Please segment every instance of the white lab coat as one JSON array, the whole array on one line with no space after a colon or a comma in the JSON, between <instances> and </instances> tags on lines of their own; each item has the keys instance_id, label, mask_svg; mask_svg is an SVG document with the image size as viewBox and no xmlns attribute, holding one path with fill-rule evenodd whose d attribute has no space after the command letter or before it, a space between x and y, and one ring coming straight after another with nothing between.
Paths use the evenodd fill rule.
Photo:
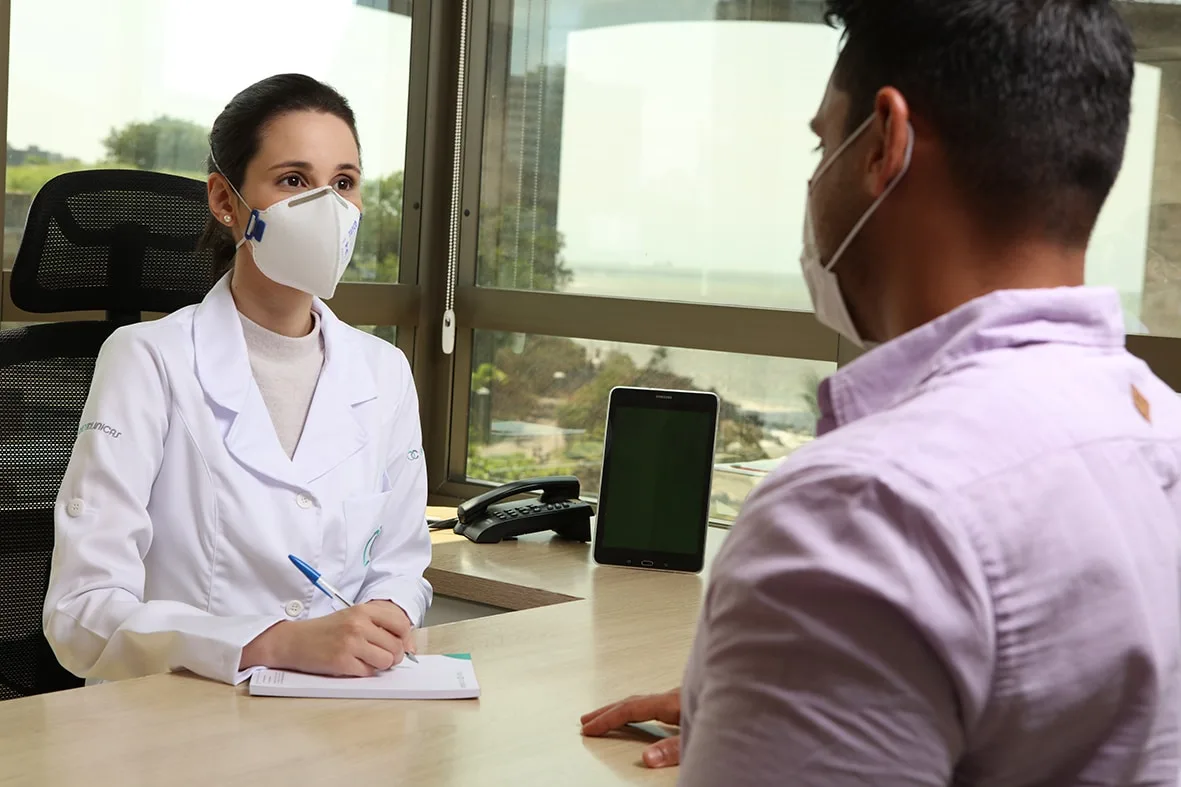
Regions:
<instances>
[{"instance_id":1,"label":"white lab coat","mask_svg":"<svg viewBox=\"0 0 1181 787\"><path fill-rule=\"evenodd\" d=\"M316 590L288 559L289 553L303 558L355 603L387 598L404 609L413 623L420 626L433 592L423 577L431 550L425 519L427 485L416 394L408 362L396 348L342 323L317 299L326 359L294 458L284 453L250 368L245 340L226 277L198 304L159 320L118 329L101 349L74 451L55 507L55 547L43 621L46 635L62 665L80 677L116 680L182 668L224 682L239 682L250 673L238 670L242 648L274 623L332 613L331 599Z\"/></svg>"}]
</instances>

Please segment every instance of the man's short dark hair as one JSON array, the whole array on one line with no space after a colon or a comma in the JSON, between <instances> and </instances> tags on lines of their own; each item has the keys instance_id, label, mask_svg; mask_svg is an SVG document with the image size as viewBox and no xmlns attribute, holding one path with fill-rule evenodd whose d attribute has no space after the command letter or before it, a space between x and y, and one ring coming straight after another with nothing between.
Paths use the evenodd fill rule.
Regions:
<instances>
[{"instance_id":1,"label":"man's short dark hair","mask_svg":"<svg viewBox=\"0 0 1181 787\"><path fill-rule=\"evenodd\" d=\"M1086 240L1121 167L1129 123L1134 49L1130 31L1109 0L826 0L828 23L844 27L844 45L834 75L834 85L850 96L850 132L871 113L876 92L889 85L903 93L915 117L928 122L940 139L957 183L987 217L1010 228L1040 231L1067 243Z\"/></svg>"}]
</instances>

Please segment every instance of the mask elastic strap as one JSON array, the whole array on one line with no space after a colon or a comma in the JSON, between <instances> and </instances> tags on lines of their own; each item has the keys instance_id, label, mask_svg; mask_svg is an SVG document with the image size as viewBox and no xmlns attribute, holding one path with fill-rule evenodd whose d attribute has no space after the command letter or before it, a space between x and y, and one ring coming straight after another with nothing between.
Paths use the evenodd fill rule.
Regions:
<instances>
[{"instance_id":1,"label":"mask elastic strap","mask_svg":"<svg viewBox=\"0 0 1181 787\"><path fill-rule=\"evenodd\" d=\"M246 241L252 239L260 242L266 227L266 222L261 219L259 211L250 207L249 203L245 200L221 168L211 148L210 153L210 158L218 173L221 174L235 195L251 213L243 237L235 244L235 251L239 249Z\"/></svg>"},{"instance_id":2,"label":"mask elastic strap","mask_svg":"<svg viewBox=\"0 0 1181 787\"><path fill-rule=\"evenodd\" d=\"M824 271L830 272L844 252L862 228L874 214L876 210L890 194L908 171L911 163L915 137L913 127L908 121L908 140L902 169L881 194L854 225L828 263L824 265ZM862 130L868 125L869 121L862 125ZM837 157L834 153L833 160Z\"/></svg>"},{"instance_id":3,"label":"mask elastic strap","mask_svg":"<svg viewBox=\"0 0 1181 787\"><path fill-rule=\"evenodd\" d=\"M870 125L874 119L875 115L871 114L853 133L849 135L827 159L823 161L813 176L811 181L814 185L820 178L850 145L854 143L859 137Z\"/></svg>"}]
</instances>

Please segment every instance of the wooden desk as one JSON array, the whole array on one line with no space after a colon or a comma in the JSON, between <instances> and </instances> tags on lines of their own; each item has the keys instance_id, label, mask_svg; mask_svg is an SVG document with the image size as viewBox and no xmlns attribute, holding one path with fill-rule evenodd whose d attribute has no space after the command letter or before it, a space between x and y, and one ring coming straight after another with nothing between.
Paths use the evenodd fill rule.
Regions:
<instances>
[{"instance_id":1,"label":"wooden desk","mask_svg":"<svg viewBox=\"0 0 1181 787\"><path fill-rule=\"evenodd\" d=\"M428 575L436 593L505 607L519 611L423 629L418 641L422 653L471 652L484 696L478 701L419 702L253 698L237 689L184 674L162 675L0 703L0 785L160 787L175 785L335 785L464 786L674 784L675 771L651 771L640 765L641 740L635 737L591 740L579 736L579 714L626 695L668 689L679 683L693 633L705 578L594 566L588 546L535 537L494 545L476 545L446 532L434 534L434 559ZM725 533L711 528L709 541L711 558Z\"/></svg>"}]
</instances>

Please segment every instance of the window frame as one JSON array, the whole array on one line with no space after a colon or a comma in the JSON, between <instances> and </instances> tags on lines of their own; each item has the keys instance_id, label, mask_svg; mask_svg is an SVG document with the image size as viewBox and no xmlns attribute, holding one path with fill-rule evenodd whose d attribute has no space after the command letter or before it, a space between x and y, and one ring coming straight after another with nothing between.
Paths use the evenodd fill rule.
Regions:
<instances>
[{"instance_id":1,"label":"window frame","mask_svg":"<svg viewBox=\"0 0 1181 787\"><path fill-rule=\"evenodd\" d=\"M419 376L420 396L425 402L424 417L431 425L427 447L433 504L456 504L487 489L488 485L466 479L471 365L475 331L484 330L626 342L694 349L827 361L843 367L863 353L857 346L819 324L811 313L749 307L646 300L480 287L476 284L486 105L489 69L506 68L512 30L514 0L473 3L462 0L442 12L441 25L452 35L451 51L458 52L460 5L468 3L470 19L464 75L466 113L462 133L459 254L455 307L457 331L454 355L439 354L442 306L447 271L423 256L420 280L434 279L431 298L424 298L416 345L419 365L433 367ZM1181 391L1181 337L1129 335L1126 347L1175 390ZM450 138L456 132L453 112L431 112L433 123L427 138ZM439 107L455 107L455 80L445 85L434 84ZM426 354L434 352L434 362L425 364ZM451 68L458 74L458 54Z\"/></svg>"},{"instance_id":2,"label":"window frame","mask_svg":"<svg viewBox=\"0 0 1181 787\"><path fill-rule=\"evenodd\" d=\"M414 0L410 9L412 23L406 139L401 263L397 283L342 283L330 305L343 320L355 324L398 326L397 345L412 363L419 398L432 505L455 504L488 488L466 478L471 365L476 330L558 336L833 362L840 368L858 357L860 350L817 322L811 313L747 307L477 287L476 282L488 69L508 68L514 1ZM455 302L457 328L454 354L444 355L441 345L455 177L454 161L462 10L466 4L469 14L460 166L458 173L459 246ZM1126 347L1175 390L1181 390L1181 337L1130 335ZM102 319L101 313L31 314L15 307L9 296L10 271L3 271L0 322ZM12 8L0 3L0 88L7 97ZM0 107L0 120L7 129L7 100Z\"/></svg>"},{"instance_id":3,"label":"window frame","mask_svg":"<svg viewBox=\"0 0 1181 787\"><path fill-rule=\"evenodd\" d=\"M430 0L399 0L391 6L390 13L409 14L412 19L405 157L403 168L403 198L401 250L397 282L342 282L328 304L343 321L359 325L393 325L398 327L397 346L412 360L414 349L414 329L422 312L421 293L418 283L420 265L421 211L424 172L422 151L427 122L423 107L428 86L425 64L429 39ZM10 294L11 269L5 269L0 272L0 322L59 322L77 320L100 320L106 318L102 311L87 311L40 314L26 311L13 304ZM11 28L11 3L5 2L0 5L0 39L0 90L8 96L9 55ZM0 122L7 129L8 103L6 99L0 107ZM0 163L0 174L6 177L7 159ZM145 313L144 319L159 318L161 314ZM0 221L5 207L0 205Z\"/></svg>"},{"instance_id":4,"label":"window frame","mask_svg":"<svg viewBox=\"0 0 1181 787\"><path fill-rule=\"evenodd\" d=\"M428 425L426 444L432 504L456 504L486 490L489 485L467 479L471 363L476 330L484 330L613 341L842 363L856 356L856 347L818 323L811 313L763 308L477 287L477 266L486 107L489 69L507 69L514 8L513 0L475 3L461 0L448 9L435 8L448 19L440 20L456 39L450 48L458 52L459 18L463 2L468 4L470 16L464 77L465 108L460 173L458 269L455 290L456 341L453 355L440 359L442 296L448 271L423 256L419 276L435 299L424 298L416 343L417 379L424 406L424 426ZM428 114L440 123L437 130L428 130L428 139L454 138L455 80L445 98L438 90L439 109ZM457 75L460 66L457 53L453 67ZM444 42L434 42L440 52Z\"/></svg>"}]
</instances>

